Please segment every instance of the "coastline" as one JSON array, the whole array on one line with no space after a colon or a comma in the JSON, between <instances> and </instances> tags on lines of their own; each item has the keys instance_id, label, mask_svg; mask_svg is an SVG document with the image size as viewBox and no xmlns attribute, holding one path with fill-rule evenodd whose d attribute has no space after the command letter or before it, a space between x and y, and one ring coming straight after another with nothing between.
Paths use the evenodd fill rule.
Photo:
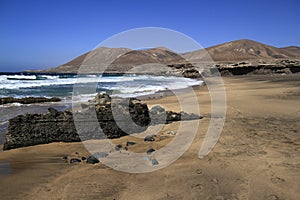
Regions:
<instances>
[{"instance_id":1,"label":"coastline","mask_svg":"<svg viewBox=\"0 0 300 200\"><path fill-rule=\"evenodd\" d=\"M4 197L9 197L15 199L33 199L37 198L46 199L52 198L57 199L92 199L96 198L107 199L139 199L142 194L145 199L183 198L190 199L194 198L255 199L300 199L300 194L297 189L300 170L299 141L300 119L299 90L300 76L285 75L287 76L259 76L228 77L223 78L227 94L228 109L225 125L219 142L210 154L201 160L196 157L209 124L210 104L210 97L206 87L195 88L198 98L202 116L206 116L200 122L197 135L192 145L182 157L169 166L161 170L144 174L130 174L113 170L102 164L91 165L83 163L75 164L68 164L61 157L66 156L75 156L75 151L84 156L88 155L82 143L54 143L11 150L0 153L0 161L11 162L12 172L0 180L0 190ZM163 105L172 110L179 111L176 97L168 94L162 98L146 99L145 102L150 106L158 104ZM172 138L149 144L156 149L169 143ZM162 134L176 130L178 123L173 123L165 126ZM144 143L137 140L137 145L130 147L130 151L140 151ZM134 140L126 136L112 141L116 144ZM192 94L182 92L182 97L188 102ZM185 130L187 135L196 128L186 126Z\"/></svg>"}]
</instances>

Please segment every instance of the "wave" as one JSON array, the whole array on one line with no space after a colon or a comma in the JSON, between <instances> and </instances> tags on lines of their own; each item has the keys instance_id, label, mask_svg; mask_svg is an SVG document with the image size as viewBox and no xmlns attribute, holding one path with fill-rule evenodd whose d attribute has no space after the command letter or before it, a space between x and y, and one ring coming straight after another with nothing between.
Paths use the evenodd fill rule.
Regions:
<instances>
[{"instance_id":1,"label":"wave","mask_svg":"<svg viewBox=\"0 0 300 200\"><path fill-rule=\"evenodd\" d=\"M87 93L102 92L112 92L112 95L123 97L135 97L153 94L159 91L181 89L196 85L200 85L204 82L198 80L181 77L169 76L136 75L112 76L91 75L77 76L65 76L57 75L53 76L49 75L39 75L39 78L35 75L0 75L0 97L10 96L17 97L35 96L60 97L69 97L73 95L73 87L80 88L80 92L85 93L81 98L86 99L92 99L95 94L89 94ZM8 77L14 77L17 79L8 79ZM96 87L96 90L91 90L92 87ZM25 77L31 80L25 80L24 77Z\"/></svg>"},{"instance_id":2,"label":"wave","mask_svg":"<svg viewBox=\"0 0 300 200\"><path fill-rule=\"evenodd\" d=\"M37 78L37 76L35 75L10 75L6 76L6 79L9 80L36 80Z\"/></svg>"}]
</instances>

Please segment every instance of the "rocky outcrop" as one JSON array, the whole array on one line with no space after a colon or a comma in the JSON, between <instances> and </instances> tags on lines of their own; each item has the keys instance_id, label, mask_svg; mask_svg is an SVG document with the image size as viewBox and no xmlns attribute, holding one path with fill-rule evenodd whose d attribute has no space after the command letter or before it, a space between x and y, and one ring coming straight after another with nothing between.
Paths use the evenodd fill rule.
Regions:
<instances>
[{"instance_id":1,"label":"rocky outcrop","mask_svg":"<svg viewBox=\"0 0 300 200\"><path fill-rule=\"evenodd\" d=\"M233 63L219 63L215 66L220 72L222 76L243 75L259 75L280 74L286 74L299 73L300 71L300 61L298 60L293 60L286 59L282 60L275 60L263 61L257 60L259 61L248 61Z\"/></svg>"},{"instance_id":2,"label":"rocky outcrop","mask_svg":"<svg viewBox=\"0 0 300 200\"><path fill-rule=\"evenodd\" d=\"M10 97L6 97L4 98L0 98L0 105L11 103L15 103L28 104L38 103L51 102L58 102L62 100L60 98L52 97L54 98L37 97L33 97L17 98Z\"/></svg>"},{"instance_id":3,"label":"rocky outcrop","mask_svg":"<svg viewBox=\"0 0 300 200\"><path fill-rule=\"evenodd\" d=\"M45 114L31 114L21 115L9 120L9 125L3 150L7 150L22 147L48 143L55 142L75 142L92 139L111 138L118 138L130 134L144 131L151 125L166 123L170 123L174 121L200 119L200 116L193 114L188 114L184 112L177 113L172 111L166 111L159 106L155 106L149 113L148 105L135 98L127 99L111 99L107 94L98 94L96 98L87 105L83 106L84 108L73 113L69 111L60 112L52 108L49 108L49 113ZM96 121L92 117L95 112L97 117ZM94 126L95 122L100 124L100 126ZM80 128L80 136L76 133ZM77 122L75 127L74 119Z\"/></svg>"}]
</instances>

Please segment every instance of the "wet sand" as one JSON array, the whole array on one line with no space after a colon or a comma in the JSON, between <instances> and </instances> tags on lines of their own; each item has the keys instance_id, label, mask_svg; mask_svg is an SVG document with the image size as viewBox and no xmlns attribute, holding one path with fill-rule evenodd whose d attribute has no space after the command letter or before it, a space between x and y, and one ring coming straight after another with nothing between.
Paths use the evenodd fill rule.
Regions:
<instances>
[{"instance_id":1,"label":"wet sand","mask_svg":"<svg viewBox=\"0 0 300 200\"><path fill-rule=\"evenodd\" d=\"M82 143L55 143L0 152L0 163L10 163L12 171L8 175L0 177L0 185L1 199L128 199L248 199L264 199L268 200L285 199L300 199L300 194L298 187L300 180L300 76L290 75L288 76L252 76L223 78L227 94L227 115L222 134L217 144L210 154L203 159L198 159L198 153L209 124L211 108L209 93L205 87L195 88L203 118L199 127L184 126L186 134L192 133L196 129L198 133L192 145L181 157L168 167L154 172L137 174L116 171L100 163L94 165L83 163L69 164L61 158L65 156L74 157L89 156ZM138 144L129 147L128 152L142 152L149 148L159 149L170 142L174 136L169 135L170 130L176 132L180 122L176 122L165 126L159 134L164 137L154 142L146 143L140 138L134 138L129 136L111 141L116 144L124 144L128 141L134 141ZM147 100L148 105L162 104L169 110L179 111L179 105L175 96L168 96L163 98ZM189 104L191 93L180 94Z\"/></svg>"}]
</instances>

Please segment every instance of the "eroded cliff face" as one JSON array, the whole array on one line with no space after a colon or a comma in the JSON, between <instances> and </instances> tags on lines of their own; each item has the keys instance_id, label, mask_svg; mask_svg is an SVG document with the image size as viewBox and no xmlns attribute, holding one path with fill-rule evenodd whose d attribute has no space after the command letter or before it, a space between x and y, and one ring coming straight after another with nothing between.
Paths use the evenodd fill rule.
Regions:
<instances>
[{"instance_id":1,"label":"eroded cliff face","mask_svg":"<svg viewBox=\"0 0 300 200\"><path fill-rule=\"evenodd\" d=\"M204 63L198 62L200 63L174 64L170 64L167 66L177 71L177 74L181 74L183 76L187 78L198 78L217 75L220 73L221 76L249 75L260 75L283 74L291 74L300 72L300 60L292 59L276 59L272 60L256 60L236 62L218 62Z\"/></svg>"},{"instance_id":2,"label":"eroded cliff face","mask_svg":"<svg viewBox=\"0 0 300 200\"><path fill-rule=\"evenodd\" d=\"M165 111L164 108L157 106L149 110L146 104L137 99L118 99L113 102L107 94L99 94L89 105L83 105L81 110L73 113L67 110L62 112L57 111L53 108L49 108L49 113L45 114L31 114L21 115L9 120L9 125L3 150L7 150L22 147L48 143L55 142L76 142L93 139L110 138L118 138L130 134L145 131L149 126L164 123L170 123L174 121L200 119L200 116L193 114L188 114L184 112L177 113L172 111Z\"/></svg>"},{"instance_id":3,"label":"eroded cliff face","mask_svg":"<svg viewBox=\"0 0 300 200\"><path fill-rule=\"evenodd\" d=\"M275 60L271 61L248 61L233 63L222 63L216 64L216 66L220 72L222 76L235 75L260 75L281 74L286 74L299 73L300 71L300 61L298 60Z\"/></svg>"}]
</instances>

